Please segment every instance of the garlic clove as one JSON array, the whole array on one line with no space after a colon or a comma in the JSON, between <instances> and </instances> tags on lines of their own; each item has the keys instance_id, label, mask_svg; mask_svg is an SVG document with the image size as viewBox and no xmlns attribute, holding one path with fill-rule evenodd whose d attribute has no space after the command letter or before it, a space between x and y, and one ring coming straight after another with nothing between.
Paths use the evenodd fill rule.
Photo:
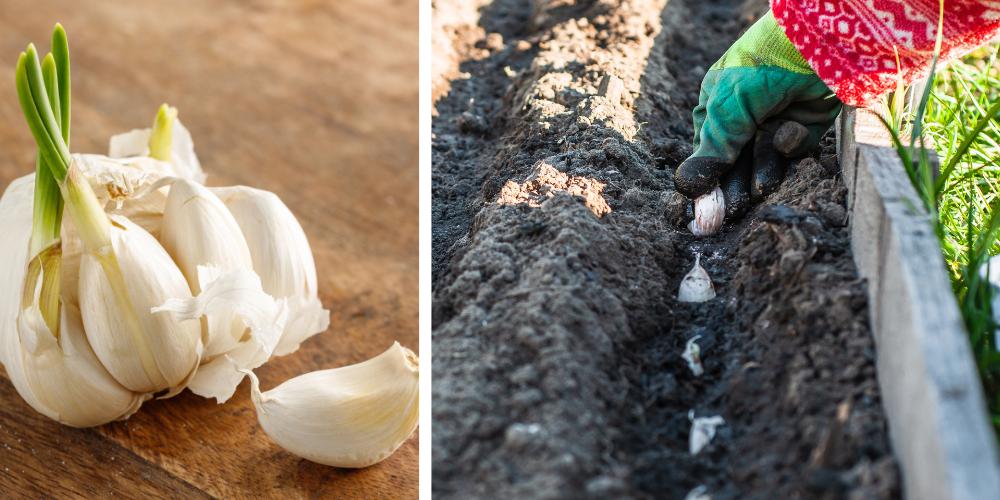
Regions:
<instances>
[{"instance_id":1,"label":"garlic clove","mask_svg":"<svg viewBox=\"0 0 1000 500\"><path fill-rule=\"evenodd\" d=\"M199 280L199 266L212 266L224 271L253 271L252 259L246 241L238 224L224 204L204 186L185 179L179 179L171 185L163 217L160 239L168 253L172 256L187 280L193 293L198 294L204 289ZM211 358L232 350L245 334L245 326L232 311L214 311L206 317L207 331L205 335L205 356Z\"/></svg>"},{"instance_id":2,"label":"garlic clove","mask_svg":"<svg viewBox=\"0 0 1000 500\"><path fill-rule=\"evenodd\" d=\"M91 427L126 418L136 412L146 398L141 394L128 390L113 378L94 354L88 342L77 307L63 304L59 339L55 338L45 324L37 308L25 309L18 321L19 343L7 338L12 354L5 365L8 374L22 398L37 411L61 423L74 427Z\"/></svg>"},{"instance_id":3,"label":"garlic clove","mask_svg":"<svg viewBox=\"0 0 1000 500\"><path fill-rule=\"evenodd\" d=\"M193 141L190 133L181 123L180 119L174 119L172 132L171 155L170 163L175 171L174 176L191 180L198 183L203 184L206 177L194 150ZM113 158L146 157L149 153L149 140L152 132L151 128L131 130L132 131L112 136L109 145L109 156Z\"/></svg>"},{"instance_id":4,"label":"garlic clove","mask_svg":"<svg viewBox=\"0 0 1000 500\"><path fill-rule=\"evenodd\" d=\"M303 340L328 329L330 317L329 311L323 308L317 294L317 282L314 258L306 235L298 221L286 205L274 193L244 186L211 189L216 193L233 215L247 241L252 258L254 270L260 275L264 291L277 298L287 300L291 318L275 351L275 355L284 355L296 351Z\"/></svg>"},{"instance_id":5,"label":"garlic clove","mask_svg":"<svg viewBox=\"0 0 1000 500\"><path fill-rule=\"evenodd\" d=\"M725 425L725 421L721 416L703 417L694 418L694 410L690 410L688 415L689 419L692 423L692 427L689 436L689 454L696 455L710 443L715 436L717 427Z\"/></svg>"},{"instance_id":6,"label":"garlic clove","mask_svg":"<svg viewBox=\"0 0 1000 500\"><path fill-rule=\"evenodd\" d=\"M201 294L191 299L171 299L161 306L152 309L153 313L169 312L179 321L193 320L218 312L233 312L250 331L249 335L228 352L211 360L200 366L187 385L191 391L203 397L214 398L221 404L228 400L244 377L244 370L254 369L265 363L271 356L280 338L288 317L288 311L285 301L277 301L262 291L259 277L255 273L243 270L231 271L224 274L218 268L201 266L199 270L200 282L205 285Z\"/></svg>"},{"instance_id":7,"label":"garlic clove","mask_svg":"<svg viewBox=\"0 0 1000 500\"><path fill-rule=\"evenodd\" d=\"M680 285L678 293L678 302L705 302L715 297L716 295L712 282L707 272L700 264L700 253L696 255L696 261L692 269L683 279Z\"/></svg>"},{"instance_id":8,"label":"garlic clove","mask_svg":"<svg viewBox=\"0 0 1000 500\"><path fill-rule=\"evenodd\" d=\"M34 184L34 173L16 179L9 184L0 198L0 213L4 214L0 219L0 230L4 236L4 242L0 247L0 313L0 340L17 335L16 319L20 311L22 287L27 271L33 212ZM0 341L0 364L5 362L5 351L6 341Z\"/></svg>"},{"instance_id":9,"label":"garlic clove","mask_svg":"<svg viewBox=\"0 0 1000 500\"><path fill-rule=\"evenodd\" d=\"M723 223L725 214L725 201L721 187L717 187L709 193L699 197L694 202L694 207L695 217L689 224L688 229L696 236L706 236L714 234L720 229Z\"/></svg>"},{"instance_id":10,"label":"garlic clove","mask_svg":"<svg viewBox=\"0 0 1000 500\"><path fill-rule=\"evenodd\" d=\"M94 354L87 341L78 309L65 301L61 311L60 336L56 339L46 325L37 308L33 305L22 311L20 296L26 273L32 221L34 174L14 180L0 199L0 229L5 237L5 243L0 246L0 362L18 393L35 410L66 425L77 427L90 427L127 417L136 411L144 400L143 396L128 390L113 379Z\"/></svg>"},{"instance_id":11,"label":"garlic clove","mask_svg":"<svg viewBox=\"0 0 1000 500\"><path fill-rule=\"evenodd\" d=\"M712 500L712 496L708 492L707 486L703 485L699 485L688 492L684 499L685 500Z\"/></svg>"},{"instance_id":12,"label":"garlic clove","mask_svg":"<svg viewBox=\"0 0 1000 500\"><path fill-rule=\"evenodd\" d=\"M387 351L365 362L340 368L313 372L293 378L266 392L260 392L258 380L249 372L252 384L251 394L260 424L269 437L287 451L314 462L337 467L358 468L370 466L387 458L413 433L418 423L418 360L416 354L395 342Z\"/></svg>"},{"instance_id":13,"label":"garlic clove","mask_svg":"<svg viewBox=\"0 0 1000 500\"><path fill-rule=\"evenodd\" d=\"M80 265L79 290L80 307L88 340L100 360L119 383L136 392L154 392L179 386L196 366L199 360L200 326L197 322L181 322L168 315L153 315L150 310L172 298L191 298L191 292L181 272L157 240L142 228L123 217L112 216L111 240L131 299L131 305L142 327L140 332L130 331L124 318L124 311L96 257L84 253Z\"/></svg>"},{"instance_id":14,"label":"garlic clove","mask_svg":"<svg viewBox=\"0 0 1000 500\"><path fill-rule=\"evenodd\" d=\"M702 375L704 371L701 359L701 351L699 346L696 341L701 338L701 335L696 335L687 341L682 357L687 363L689 368L693 375L697 377Z\"/></svg>"}]
</instances>

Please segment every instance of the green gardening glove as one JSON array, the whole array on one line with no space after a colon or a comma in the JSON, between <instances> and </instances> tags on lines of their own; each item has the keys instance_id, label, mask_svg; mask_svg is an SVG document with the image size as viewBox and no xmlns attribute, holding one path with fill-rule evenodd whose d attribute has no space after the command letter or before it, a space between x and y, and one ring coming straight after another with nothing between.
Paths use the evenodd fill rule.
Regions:
<instances>
[{"instance_id":1,"label":"green gardening glove","mask_svg":"<svg viewBox=\"0 0 1000 500\"><path fill-rule=\"evenodd\" d=\"M741 215L749 206L751 201L757 201L776 189L783 179L787 158L799 156L818 146L819 140L832 124L843 105L816 74L777 24L773 14L769 12L759 20L712 66L703 80L698 105L693 112L695 134L694 153L676 169L674 180L677 191L692 199L707 193L719 185L726 197L726 218Z\"/></svg>"}]
</instances>

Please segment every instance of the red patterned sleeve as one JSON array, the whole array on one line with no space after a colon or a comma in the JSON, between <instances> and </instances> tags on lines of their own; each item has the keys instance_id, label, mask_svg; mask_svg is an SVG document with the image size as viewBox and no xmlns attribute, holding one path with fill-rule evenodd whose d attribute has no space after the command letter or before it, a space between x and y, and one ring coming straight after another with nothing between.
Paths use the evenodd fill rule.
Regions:
<instances>
[{"instance_id":1,"label":"red patterned sleeve","mask_svg":"<svg viewBox=\"0 0 1000 500\"><path fill-rule=\"evenodd\" d=\"M778 23L819 76L845 104L863 107L873 104L885 93L895 88L897 76L895 47L898 51L903 78L908 82L926 76L932 59L937 31L939 0L771 0L771 8ZM1000 33L1000 1L970 0L946 0L943 31L942 62L960 56L986 43Z\"/></svg>"}]
</instances>

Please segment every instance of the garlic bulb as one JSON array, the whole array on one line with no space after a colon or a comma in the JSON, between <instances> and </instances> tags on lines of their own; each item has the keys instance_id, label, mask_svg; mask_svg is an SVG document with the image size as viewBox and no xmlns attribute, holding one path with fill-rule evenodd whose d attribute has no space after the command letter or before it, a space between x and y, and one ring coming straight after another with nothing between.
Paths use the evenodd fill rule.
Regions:
<instances>
[{"instance_id":1,"label":"garlic bulb","mask_svg":"<svg viewBox=\"0 0 1000 500\"><path fill-rule=\"evenodd\" d=\"M60 334L57 339L43 321L37 308L33 305L21 311L20 294L26 275L31 227L34 174L13 181L0 200L0 230L4 235L6 244L0 246L0 262L5 263L0 269L0 361L18 393L35 410L66 425L77 427L95 426L126 417L137 411L144 397L127 389L113 379L94 354L87 341L78 309L75 304L64 301L61 315Z\"/></svg>"},{"instance_id":2,"label":"garlic bulb","mask_svg":"<svg viewBox=\"0 0 1000 500\"><path fill-rule=\"evenodd\" d=\"M700 252L696 256L696 261L690 272L683 278L678 291L678 302L704 302L714 298L716 294L711 279L706 271L700 264Z\"/></svg>"},{"instance_id":3,"label":"garlic bulb","mask_svg":"<svg viewBox=\"0 0 1000 500\"><path fill-rule=\"evenodd\" d=\"M151 129L137 130L111 138L108 156L71 153L70 146L69 48L65 32L59 24L53 29L52 52L41 58L32 43L20 54L15 69L15 86L23 114L38 149L34 175L12 182L0 200L0 227L6 239L0 253L0 359L23 400L40 412L67 425L90 426L129 416L146 400L158 394L169 397L188 387L198 394L226 401L249 370L264 364L282 344L281 352L292 352L306 337L326 329L330 317L317 298L315 265L303 229L275 195L247 188L233 188L232 205L240 216L240 223L218 197L201 184L205 178L187 130L177 120L177 110L165 104L159 108ZM386 361L363 364L379 368L356 385L390 406L400 397L413 397L413 405L398 408L415 411L416 388L402 376L387 378L393 367ZM344 368L329 378L344 382L348 392L332 414L354 407L350 374L364 370ZM382 427L361 426L379 452L395 446ZM394 417L379 422L399 427L415 421L415 413L399 421ZM359 454L337 455L348 459L371 456L365 448ZM244 234L253 238L253 254Z\"/></svg>"},{"instance_id":4,"label":"garlic bulb","mask_svg":"<svg viewBox=\"0 0 1000 500\"><path fill-rule=\"evenodd\" d=\"M329 325L329 311L324 309L317 295L317 280L314 260L308 240L299 222L285 204L274 193L244 186L211 189L228 208L239 225L249 247L254 269L260 277L265 292L276 298L287 300L290 320L275 351L274 355L285 355L297 350L301 342L313 335L325 331Z\"/></svg>"},{"instance_id":5,"label":"garlic bulb","mask_svg":"<svg viewBox=\"0 0 1000 500\"><path fill-rule=\"evenodd\" d=\"M694 207L695 217L689 224L688 229L696 236L706 236L714 234L721 228L725 214L725 201L721 187L717 187L709 193L699 197L694 202Z\"/></svg>"},{"instance_id":6,"label":"garlic bulb","mask_svg":"<svg viewBox=\"0 0 1000 500\"><path fill-rule=\"evenodd\" d=\"M79 279L80 306L88 340L101 362L122 385L136 392L154 392L181 385L196 368L201 352L200 325L195 322L180 322L168 315L153 315L150 310L172 298L191 298L191 292L180 270L156 239L142 228L123 217L112 216L111 238L130 296L132 311L122 310L126 305L114 292L104 270L94 256L86 254L82 257ZM124 319L124 314L135 314L140 323L140 331L132 331Z\"/></svg>"},{"instance_id":7,"label":"garlic bulb","mask_svg":"<svg viewBox=\"0 0 1000 500\"><path fill-rule=\"evenodd\" d=\"M225 271L253 271L251 256L241 229L225 205L204 186L185 179L178 179L171 185L164 212L160 238L166 250L174 259L187 280L193 293L198 294L203 289L198 270L199 266L213 266ZM237 319L232 311L218 311L207 318L207 331L205 335L205 357L212 358L233 349L244 336L246 326Z\"/></svg>"},{"instance_id":8,"label":"garlic bulb","mask_svg":"<svg viewBox=\"0 0 1000 500\"><path fill-rule=\"evenodd\" d=\"M388 457L412 434L418 424L418 360L413 352L396 343L381 355L361 363L340 368L313 372L293 378L266 392L260 392L258 380L251 372L252 396L259 421L265 432L279 445L290 452L314 462L337 467L357 468L370 466Z\"/></svg>"}]
</instances>

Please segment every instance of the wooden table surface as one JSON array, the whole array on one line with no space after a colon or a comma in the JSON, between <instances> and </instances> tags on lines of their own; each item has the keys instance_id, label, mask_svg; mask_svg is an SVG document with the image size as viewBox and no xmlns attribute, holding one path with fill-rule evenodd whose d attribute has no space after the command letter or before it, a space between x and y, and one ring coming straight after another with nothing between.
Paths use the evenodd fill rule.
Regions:
<instances>
[{"instance_id":1,"label":"wooden table surface","mask_svg":"<svg viewBox=\"0 0 1000 500\"><path fill-rule=\"evenodd\" d=\"M69 34L73 73L73 151L105 153L110 134L150 125L159 103L177 105L212 185L248 184L277 192L298 217L310 239L317 263L321 299L332 312L331 329L305 343L296 354L273 359L258 371L264 389L307 371L359 362L382 352L395 340L416 351L418 347L418 37L417 0L186 1L105 1L5 0L0 8L0 77L0 187L33 170L35 148L16 99L12 73L18 54L30 40L46 52L53 23L60 20ZM246 381L225 406L187 393L170 400L149 402L131 419L85 431L64 427L31 410L0 370L0 489L4 496L259 497L415 498L418 484L418 440L415 435L397 453L377 466L355 471L325 467L291 456L272 443L257 425Z\"/></svg>"}]
</instances>

